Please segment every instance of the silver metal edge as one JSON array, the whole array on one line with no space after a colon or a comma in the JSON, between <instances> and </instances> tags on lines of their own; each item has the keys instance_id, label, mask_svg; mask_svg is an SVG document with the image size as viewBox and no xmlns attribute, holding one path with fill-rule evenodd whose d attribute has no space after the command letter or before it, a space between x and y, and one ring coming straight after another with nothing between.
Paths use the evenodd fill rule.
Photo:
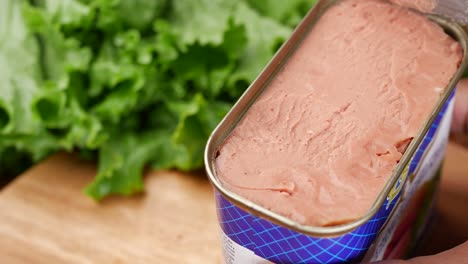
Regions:
<instances>
[{"instance_id":1,"label":"silver metal edge","mask_svg":"<svg viewBox=\"0 0 468 264\"><path fill-rule=\"evenodd\" d=\"M467 66L468 46L468 36L460 25L435 16L428 16L451 34L461 45L464 52L462 61L457 72L448 85L446 91L433 111L429 119L409 146L386 185L367 214L356 221L341 225L326 227L308 226L300 224L260 206L224 188L216 176L214 162L218 148L227 137L258 97L288 58L297 48L308 31L328 8L339 0L318 1L316 6L312 8L295 30L291 36L283 45L270 62L241 97L212 133L206 145L204 156L205 167L209 179L216 190L232 203L242 209L252 214L268 220L276 224L310 236L323 238L339 236L350 232L371 220L385 202L386 198L400 177L402 172L409 163L423 140L430 127L449 98Z\"/></svg>"}]
</instances>

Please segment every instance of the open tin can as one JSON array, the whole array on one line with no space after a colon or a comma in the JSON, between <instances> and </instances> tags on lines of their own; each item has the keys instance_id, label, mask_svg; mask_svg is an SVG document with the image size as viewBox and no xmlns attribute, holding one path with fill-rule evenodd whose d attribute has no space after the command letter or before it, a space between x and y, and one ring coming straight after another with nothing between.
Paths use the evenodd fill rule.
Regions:
<instances>
[{"instance_id":1,"label":"open tin can","mask_svg":"<svg viewBox=\"0 0 468 264\"><path fill-rule=\"evenodd\" d=\"M437 17L429 17L437 23L463 47L464 55L461 65L425 124L410 144L389 180L366 215L358 220L345 224L327 227L305 226L264 208L226 189L216 175L215 162L217 150L272 79L278 72L321 16L336 0L320 1L307 15L288 40L214 131L209 140L205 152L205 164L208 176L215 188L218 218L222 230L225 263L233 263L352 263L404 257L417 242L423 233L431 214L437 191L441 168L449 135L454 102L455 87L462 75L467 64L468 37L461 26Z\"/></svg>"}]
</instances>

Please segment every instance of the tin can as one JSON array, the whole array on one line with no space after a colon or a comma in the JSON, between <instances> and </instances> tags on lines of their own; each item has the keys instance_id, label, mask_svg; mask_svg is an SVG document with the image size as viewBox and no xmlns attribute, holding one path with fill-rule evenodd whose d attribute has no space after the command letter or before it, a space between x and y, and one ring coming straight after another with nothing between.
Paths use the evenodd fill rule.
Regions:
<instances>
[{"instance_id":1,"label":"tin can","mask_svg":"<svg viewBox=\"0 0 468 264\"><path fill-rule=\"evenodd\" d=\"M460 43L464 51L464 58L458 70L425 125L410 144L397 167L372 207L364 217L353 222L337 226L321 227L302 225L266 209L224 188L215 173L215 160L217 150L269 82L289 58L304 37L324 12L337 1L329 0L319 2L307 15L288 40L214 131L209 140L205 152L205 166L210 180L215 188L218 217L221 229L225 263L233 264L266 263L348 263L374 261L390 258L404 257L416 244L429 220L436 195L441 168L448 139L454 103L455 86L467 65L467 57L468 38L462 27L456 24L437 17L429 17L441 26Z\"/></svg>"}]
</instances>

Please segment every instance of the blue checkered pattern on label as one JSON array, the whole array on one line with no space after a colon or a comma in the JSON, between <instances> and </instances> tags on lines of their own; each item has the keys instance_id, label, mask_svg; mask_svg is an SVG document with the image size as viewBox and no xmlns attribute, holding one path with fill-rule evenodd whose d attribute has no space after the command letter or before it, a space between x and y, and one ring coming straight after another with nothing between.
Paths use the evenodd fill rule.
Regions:
<instances>
[{"instance_id":1,"label":"blue checkered pattern on label","mask_svg":"<svg viewBox=\"0 0 468 264\"><path fill-rule=\"evenodd\" d=\"M440 112L436 119L433 123L430 129L426 135L423 141L419 147L412 160L410 165L409 172L410 174L414 172L420 163L423 156L426 150L430 144L433 138L436 133L440 123L448 109L450 102L454 99L455 95L455 90L450 96L449 100L448 101Z\"/></svg>"},{"instance_id":2,"label":"blue checkered pattern on label","mask_svg":"<svg viewBox=\"0 0 468 264\"><path fill-rule=\"evenodd\" d=\"M221 195L217 193L217 204L220 223L225 234L237 243L249 249L259 256L275 263L340 263L359 260L369 247L374 240L378 232L387 218L389 211L381 210L376 214L374 218L367 223L351 233L340 237L331 239L325 238L314 238L288 229L274 224L264 219L259 218L237 207L228 201Z\"/></svg>"},{"instance_id":3,"label":"blue checkered pattern on label","mask_svg":"<svg viewBox=\"0 0 468 264\"><path fill-rule=\"evenodd\" d=\"M258 256L278 264L301 263L313 264L317 263L352 263L360 261L371 245L398 201L399 196L391 201L388 207L386 202L371 220L352 232L336 238L314 238L277 225L249 213L232 204L216 191L217 210L220 224L223 231L227 236L240 245L252 251ZM453 98L453 94L433 124L419 148L410 166L410 173L415 170L437 129L448 107L449 103Z\"/></svg>"}]
</instances>

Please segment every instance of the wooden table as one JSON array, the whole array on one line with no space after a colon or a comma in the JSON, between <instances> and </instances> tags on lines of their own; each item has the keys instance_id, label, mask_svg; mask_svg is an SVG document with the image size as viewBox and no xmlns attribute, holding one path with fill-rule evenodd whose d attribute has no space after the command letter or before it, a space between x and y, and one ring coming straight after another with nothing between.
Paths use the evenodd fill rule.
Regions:
<instances>
[{"instance_id":1,"label":"wooden table","mask_svg":"<svg viewBox=\"0 0 468 264\"><path fill-rule=\"evenodd\" d=\"M17 179L0 192L0 262L9 264L44 263L184 263L221 263L221 253L218 241L218 229L211 187L203 175L188 175L175 172L151 172L145 177L147 193L130 198L114 197L97 204L82 194L83 187L90 182L95 172L95 166L66 154L60 154L49 159ZM442 194L439 205L440 215L437 228L432 234L422 253L429 253L447 248L464 241L468 238L468 210L459 211L458 208L464 208L468 199L468 152L451 144L442 187Z\"/></svg>"}]
</instances>

